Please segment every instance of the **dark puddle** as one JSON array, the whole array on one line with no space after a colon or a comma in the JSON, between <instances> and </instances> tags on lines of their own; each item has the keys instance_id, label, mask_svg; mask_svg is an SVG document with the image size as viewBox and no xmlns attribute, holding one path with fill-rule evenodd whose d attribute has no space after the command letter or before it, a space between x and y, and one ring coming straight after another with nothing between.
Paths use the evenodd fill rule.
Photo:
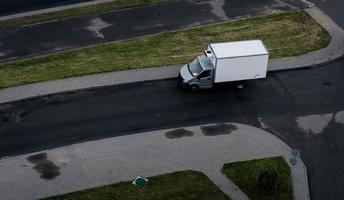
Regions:
<instances>
[{"instance_id":1,"label":"dark puddle","mask_svg":"<svg viewBox=\"0 0 344 200\"><path fill-rule=\"evenodd\" d=\"M76 101L80 101L80 99L83 99L92 96L93 92L93 90L82 90L78 91L75 91L67 92L59 94L48 95L40 99L42 103L42 104L49 105L57 105L70 102Z\"/></svg>"},{"instance_id":2,"label":"dark puddle","mask_svg":"<svg viewBox=\"0 0 344 200\"><path fill-rule=\"evenodd\" d=\"M332 84L332 82L328 81L324 81L322 84L322 85L327 86L331 86Z\"/></svg>"},{"instance_id":3,"label":"dark puddle","mask_svg":"<svg viewBox=\"0 0 344 200\"><path fill-rule=\"evenodd\" d=\"M43 97L42 100L43 103L48 105L55 104L61 104L68 101L69 99L68 100L68 95L51 95L49 96Z\"/></svg>"},{"instance_id":4,"label":"dark puddle","mask_svg":"<svg viewBox=\"0 0 344 200\"><path fill-rule=\"evenodd\" d=\"M19 122L23 119L21 118L24 118L27 114L28 113L22 110L18 111L10 112L4 112L0 111L0 122Z\"/></svg>"},{"instance_id":5,"label":"dark puddle","mask_svg":"<svg viewBox=\"0 0 344 200\"><path fill-rule=\"evenodd\" d=\"M204 135L209 136L224 135L229 134L233 131L237 130L237 127L235 125L231 124L215 124L217 125L201 126L201 130Z\"/></svg>"},{"instance_id":6,"label":"dark puddle","mask_svg":"<svg viewBox=\"0 0 344 200\"><path fill-rule=\"evenodd\" d=\"M193 136L193 132L190 131L183 128L179 128L181 129L177 129L170 131L166 132L165 136L170 139L174 139L184 137L189 137Z\"/></svg>"},{"instance_id":7,"label":"dark puddle","mask_svg":"<svg viewBox=\"0 0 344 200\"><path fill-rule=\"evenodd\" d=\"M47 154L45 153L40 153L28 157L27 159L29 162L34 164L33 170L34 168L38 173L42 174L39 176L43 179L47 180L51 180L55 178L60 175L59 167L54 164L53 162L48 160L47 158Z\"/></svg>"}]
</instances>

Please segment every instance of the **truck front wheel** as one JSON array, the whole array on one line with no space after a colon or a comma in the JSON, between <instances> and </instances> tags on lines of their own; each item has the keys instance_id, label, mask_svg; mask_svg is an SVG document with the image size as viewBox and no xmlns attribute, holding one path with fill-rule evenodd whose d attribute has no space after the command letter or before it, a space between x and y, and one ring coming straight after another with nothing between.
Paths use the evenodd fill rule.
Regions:
<instances>
[{"instance_id":1,"label":"truck front wheel","mask_svg":"<svg viewBox=\"0 0 344 200\"><path fill-rule=\"evenodd\" d=\"M235 86L237 86L237 89L243 89L245 87L244 83L239 83Z\"/></svg>"}]
</instances>

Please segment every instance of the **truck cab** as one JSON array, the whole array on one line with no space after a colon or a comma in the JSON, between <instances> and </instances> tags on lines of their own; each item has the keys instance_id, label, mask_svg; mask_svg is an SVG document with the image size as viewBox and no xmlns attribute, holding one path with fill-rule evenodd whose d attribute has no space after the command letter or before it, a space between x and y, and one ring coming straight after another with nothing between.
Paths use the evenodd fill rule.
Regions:
<instances>
[{"instance_id":1,"label":"truck cab","mask_svg":"<svg viewBox=\"0 0 344 200\"><path fill-rule=\"evenodd\" d=\"M211 88L213 84L214 71L214 67L209 57L207 57L206 53L203 55L201 55L197 57L191 62L190 63L183 66L180 71L179 76L179 85L183 88L187 89L191 89L193 91L197 91L198 89L202 89Z\"/></svg>"}]
</instances>

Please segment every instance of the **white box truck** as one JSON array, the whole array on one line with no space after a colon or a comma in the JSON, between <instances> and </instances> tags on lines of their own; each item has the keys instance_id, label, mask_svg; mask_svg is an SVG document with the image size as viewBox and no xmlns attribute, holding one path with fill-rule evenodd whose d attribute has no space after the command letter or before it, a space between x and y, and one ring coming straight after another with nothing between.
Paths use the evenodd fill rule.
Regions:
<instances>
[{"instance_id":1,"label":"white box truck","mask_svg":"<svg viewBox=\"0 0 344 200\"><path fill-rule=\"evenodd\" d=\"M190 89L195 92L199 89L212 88L214 84L218 83L239 81L237 82L253 79L260 79L266 77L269 55L268 51L261 40L250 40L246 41L243 41L209 44L207 50L201 55L188 64L184 65L181 69L179 75L179 85L184 88Z\"/></svg>"}]
</instances>

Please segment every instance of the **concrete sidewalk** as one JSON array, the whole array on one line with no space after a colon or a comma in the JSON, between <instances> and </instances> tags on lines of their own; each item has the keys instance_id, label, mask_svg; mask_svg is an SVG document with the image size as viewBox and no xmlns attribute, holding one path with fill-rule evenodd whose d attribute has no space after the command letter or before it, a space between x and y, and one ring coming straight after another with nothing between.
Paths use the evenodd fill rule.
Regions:
<instances>
[{"instance_id":1,"label":"concrete sidewalk","mask_svg":"<svg viewBox=\"0 0 344 200\"><path fill-rule=\"evenodd\" d=\"M143 81L164 79L177 77L181 65L177 65L173 66L156 67L144 69L132 70L99 74L72 78L44 82L9 88L0 90L0 104L45 95L84 89L115 85ZM268 71L285 70L298 68L315 65L335 59L344 55L344 30L341 28L319 9L315 7L306 10L312 17L328 30L332 37L330 44L326 48L303 55L299 56L276 59L271 59L269 62Z\"/></svg>"},{"instance_id":2,"label":"concrete sidewalk","mask_svg":"<svg viewBox=\"0 0 344 200\"><path fill-rule=\"evenodd\" d=\"M111 138L72 145L36 153L3 159L0 160L0 199L15 200L31 200L75 191L123 181L129 181L139 175L147 177L183 170L194 170L203 172L224 192L234 200L248 199L246 195L232 182L221 173L221 169L224 163L278 156L282 156L288 161L292 156L290 147L277 137L261 129L239 123L227 123L199 126L185 127L173 130L169 129ZM291 166L294 200L310 200L306 169L300 159L296 166Z\"/></svg>"}]
</instances>

